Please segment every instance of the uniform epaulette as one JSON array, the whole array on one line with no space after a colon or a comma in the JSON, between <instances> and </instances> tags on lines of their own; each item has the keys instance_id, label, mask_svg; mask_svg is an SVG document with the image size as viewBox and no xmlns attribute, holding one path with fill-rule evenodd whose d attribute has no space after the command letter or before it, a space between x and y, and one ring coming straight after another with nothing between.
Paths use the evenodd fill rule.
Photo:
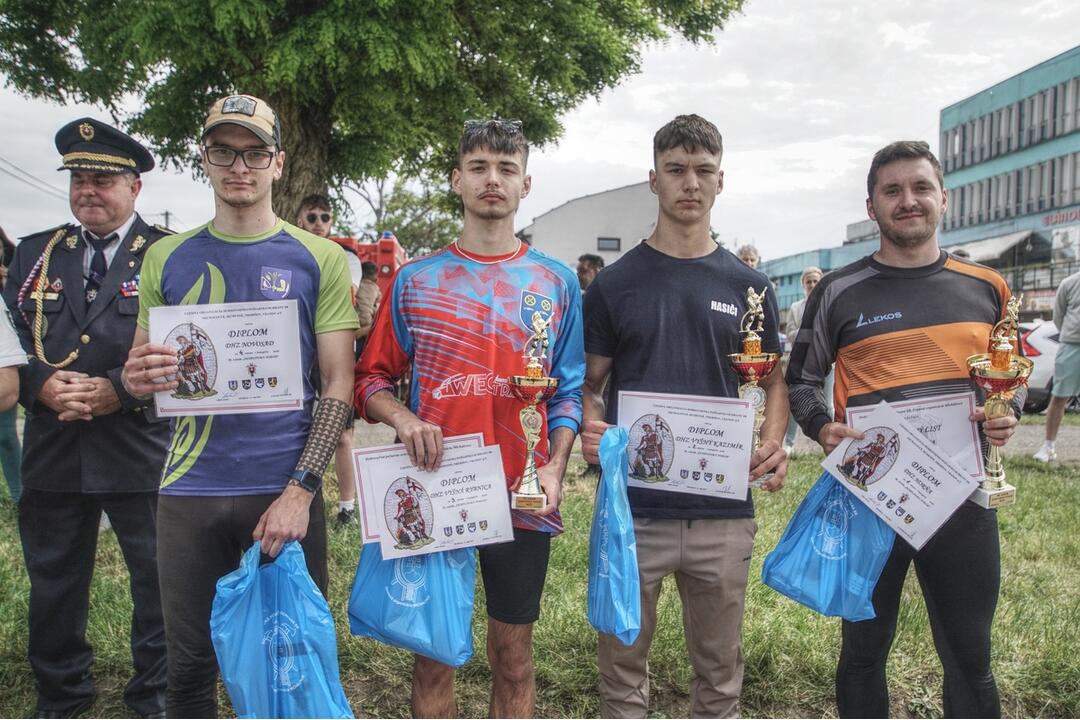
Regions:
<instances>
[{"instance_id":1,"label":"uniform epaulette","mask_svg":"<svg viewBox=\"0 0 1080 720\"><path fill-rule=\"evenodd\" d=\"M176 232L162 225L158 224L151 225L151 227L164 235L169 235L176 234Z\"/></svg>"},{"instance_id":2,"label":"uniform epaulette","mask_svg":"<svg viewBox=\"0 0 1080 720\"><path fill-rule=\"evenodd\" d=\"M50 237L58 230L62 228L66 230L72 230L78 227L70 223L65 223L60 225L28 235L19 238L20 242L23 242L44 237Z\"/></svg>"}]
</instances>

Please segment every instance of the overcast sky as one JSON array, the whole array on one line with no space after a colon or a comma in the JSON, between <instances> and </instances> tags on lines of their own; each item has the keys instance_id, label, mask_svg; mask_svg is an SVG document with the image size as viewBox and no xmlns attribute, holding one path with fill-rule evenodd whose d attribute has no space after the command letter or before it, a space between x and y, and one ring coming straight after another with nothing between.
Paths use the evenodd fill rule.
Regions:
<instances>
[{"instance_id":1,"label":"overcast sky","mask_svg":"<svg viewBox=\"0 0 1080 720\"><path fill-rule=\"evenodd\" d=\"M917 3L876 0L747 0L744 14L733 19L711 47L669 42L645 50L641 73L566 115L562 140L531 155L532 193L521 205L517 227L569 199L648 179L653 132L676 114L696 112L718 124L724 139L725 187L712 220L726 244L754 242L765 259L843 242L845 225L865 218L865 174L874 150L899 138L928 140L936 151L940 109L1076 45L1080 23L1080 3L1068 0L943 0ZM67 222L66 173L54 172L60 162L52 141L57 127L84 114L109 119L100 108L28 100L5 88L0 91L0 222L12 237ZM210 190L187 173L156 170L147 176L138 209L153 222L161 222L165 209L174 214L170 224L177 230L206 221L213 212ZM15 180L9 173L19 174L9 162L59 191L57 196Z\"/></svg>"}]
</instances>

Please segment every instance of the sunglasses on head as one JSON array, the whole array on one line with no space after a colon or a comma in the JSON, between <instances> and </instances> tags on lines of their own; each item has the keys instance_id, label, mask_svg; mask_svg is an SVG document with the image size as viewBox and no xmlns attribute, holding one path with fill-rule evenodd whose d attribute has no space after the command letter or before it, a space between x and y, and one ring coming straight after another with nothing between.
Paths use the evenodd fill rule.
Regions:
<instances>
[{"instance_id":1,"label":"sunglasses on head","mask_svg":"<svg viewBox=\"0 0 1080 720\"><path fill-rule=\"evenodd\" d=\"M468 133L487 128L491 128L512 134L522 133L522 121L518 119L506 119L492 118L490 119L472 119L464 121L463 132Z\"/></svg>"},{"instance_id":2,"label":"sunglasses on head","mask_svg":"<svg viewBox=\"0 0 1080 720\"><path fill-rule=\"evenodd\" d=\"M319 214L311 212L306 215L306 221L309 223L313 223L320 219L322 222L326 223L330 222L331 218L332 217L330 213L326 212Z\"/></svg>"}]
</instances>

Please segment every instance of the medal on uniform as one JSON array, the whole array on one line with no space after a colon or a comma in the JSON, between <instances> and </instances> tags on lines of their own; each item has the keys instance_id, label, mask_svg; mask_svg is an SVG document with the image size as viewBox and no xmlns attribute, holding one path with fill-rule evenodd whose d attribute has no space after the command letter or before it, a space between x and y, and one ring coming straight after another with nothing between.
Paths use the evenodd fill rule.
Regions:
<instances>
[{"instance_id":1,"label":"medal on uniform","mask_svg":"<svg viewBox=\"0 0 1080 720\"><path fill-rule=\"evenodd\" d=\"M133 241L130 248L130 252L134 253L138 253L144 246L146 241L142 235L137 235Z\"/></svg>"}]
</instances>

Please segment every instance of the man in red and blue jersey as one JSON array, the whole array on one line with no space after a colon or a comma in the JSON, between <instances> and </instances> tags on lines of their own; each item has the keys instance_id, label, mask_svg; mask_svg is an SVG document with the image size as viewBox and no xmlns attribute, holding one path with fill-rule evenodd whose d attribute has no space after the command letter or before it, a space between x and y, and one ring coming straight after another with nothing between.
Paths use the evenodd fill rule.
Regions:
<instances>
[{"instance_id":1,"label":"man in red and blue jersey","mask_svg":"<svg viewBox=\"0 0 1080 720\"><path fill-rule=\"evenodd\" d=\"M539 477L547 502L542 511L512 511L514 541L479 549L489 617L487 651L493 677L490 712L493 717L531 717L535 704L535 680L532 663L532 625L538 619L551 537L563 530L558 508L563 474L581 419L581 389L585 370L579 286L571 268L527 246L513 234L514 214L532 184L526 170L528 147L519 121L491 120L466 122L451 187L463 200L463 236L446 249L403 266L397 273L389 299L381 307L356 372L355 409L367 420L393 426L417 468L436 469L442 460L442 438L481 431L487 444L499 443L509 490L524 469L526 443L518 416L523 404L513 396L507 377L524 373L523 349L532 334L532 318L539 312L551 340L543 371L560 382L554 396L540 408L545 426L536 449ZM453 668L422 656L415 656L411 707L414 717L454 716ZM398 402L392 392L394 381L411 371L408 407Z\"/></svg>"}]
</instances>

